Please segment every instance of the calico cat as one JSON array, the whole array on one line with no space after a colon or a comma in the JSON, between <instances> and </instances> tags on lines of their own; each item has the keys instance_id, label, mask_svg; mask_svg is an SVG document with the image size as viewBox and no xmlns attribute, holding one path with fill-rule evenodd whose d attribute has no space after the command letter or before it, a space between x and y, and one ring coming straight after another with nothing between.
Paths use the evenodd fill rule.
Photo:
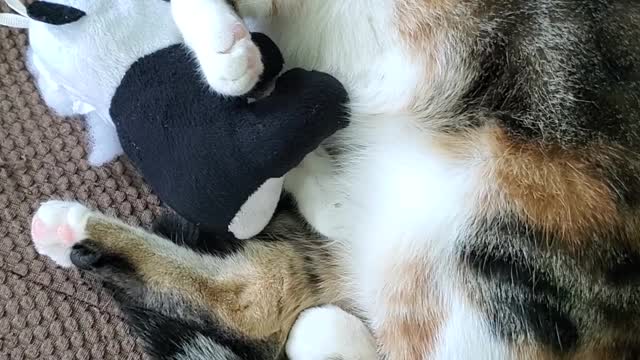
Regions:
<instances>
[{"instance_id":1,"label":"calico cat","mask_svg":"<svg viewBox=\"0 0 640 360\"><path fill-rule=\"evenodd\" d=\"M640 2L629 0L172 0L173 15L211 87L222 93L251 88L260 75L248 73L233 82L215 70L228 53L209 49L233 47L247 15L281 47L289 66L325 71L340 79L350 93L351 125L329 140L286 177L286 189L293 195L299 211L318 236L280 214L260 238L248 242L230 255L200 255L83 209L81 227L56 232L70 237L67 245L84 239L60 258L101 274L139 301L132 313L147 340L151 353L163 354L168 345L175 359L275 358L287 353L291 359L369 358L373 341L379 357L394 359L640 359L640 217ZM68 205L44 205L34 227L36 244L47 237L60 213L73 217ZM169 324L177 326L166 341Z\"/></svg>"}]
</instances>

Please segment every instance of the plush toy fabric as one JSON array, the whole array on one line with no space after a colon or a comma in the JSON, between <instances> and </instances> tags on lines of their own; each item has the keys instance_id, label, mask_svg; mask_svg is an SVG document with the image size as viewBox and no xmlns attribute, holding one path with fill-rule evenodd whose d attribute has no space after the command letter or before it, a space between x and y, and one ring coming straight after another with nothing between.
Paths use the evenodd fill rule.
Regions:
<instances>
[{"instance_id":1,"label":"plush toy fabric","mask_svg":"<svg viewBox=\"0 0 640 360\"><path fill-rule=\"evenodd\" d=\"M144 57L132 65L116 91L110 110L125 152L134 162L157 193L186 219L216 230L229 228L238 237L255 236L254 226L263 228L271 216L280 196L281 183L278 179L294 167L323 140L344 125L345 114L342 105L347 99L345 90L335 79L323 73L291 70L278 79L273 94L251 103L247 97L224 97L214 93L201 84L201 77L184 46L174 45ZM260 190L266 191L270 198L260 200L269 202L268 215L259 219L249 216L253 224L237 223L247 216L236 216L237 211L268 178L276 185L268 184ZM262 52L265 69L262 82L267 82L275 77L282 67L282 58L274 43L262 34L253 34L253 39Z\"/></svg>"},{"instance_id":2,"label":"plush toy fabric","mask_svg":"<svg viewBox=\"0 0 640 360\"><path fill-rule=\"evenodd\" d=\"M341 84L327 74L296 69L288 71L279 78L271 95L252 102L248 97L227 97L214 93L203 80L196 63L181 42L180 35L172 22L168 4L155 0L113 0L109 7L98 7L95 0L60 0L55 3L38 1L26 8L31 47L30 65L46 101L64 115L85 113L92 132L94 146L99 148L102 135L107 134L106 143L114 143L113 135L117 135L117 143L131 159L160 198L185 218L211 231L233 234L237 238L248 238L262 230L274 213L282 188L282 177L325 139L346 124L345 104L348 96ZM265 35L253 34L252 39L260 49L265 67L260 87L266 86L282 69L282 56L274 43Z\"/></svg>"}]
</instances>

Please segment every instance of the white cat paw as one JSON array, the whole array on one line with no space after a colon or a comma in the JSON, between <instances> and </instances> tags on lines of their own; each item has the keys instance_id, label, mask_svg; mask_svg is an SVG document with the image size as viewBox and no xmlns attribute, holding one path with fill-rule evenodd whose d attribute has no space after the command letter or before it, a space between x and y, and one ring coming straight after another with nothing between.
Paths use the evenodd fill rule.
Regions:
<instances>
[{"instance_id":1,"label":"white cat paw","mask_svg":"<svg viewBox=\"0 0 640 360\"><path fill-rule=\"evenodd\" d=\"M335 180L335 170L332 166L330 157L321 147L306 156L298 166L286 174L285 178L284 189L293 195L296 200L298 209L307 222L319 233L329 238L336 239L344 239L349 237L348 228L341 219L351 218L351 215L346 214L346 210L342 205L344 201Z\"/></svg>"},{"instance_id":2,"label":"white cat paw","mask_svg":"<svg viewBox=\"0 0 640 360\"><path fill-rule=\"evenodd\" d=\"M235 43L227 53L217 53L210 55L197 55L199 60L202 73L213 90L221 94L231 96L238 96L243 95L252 90L259 80L263 70L263 65L261 59L261 55L257 47L249 37L243 37Z\"/></svg>"},{"instance_id":3,"label":"white cat paw","mask_svg":"<svg viewBox=\"0 0 640 360\"><path fill-rule=\"evenodd\" d=\"M360 319L335 306L324 306L306 310L297 319L290 333L286 348L287 355L292 360L327 360L332 359L355 360L373 360L377 359L376 343L369 330Z\"/></svg>"},{"instance_id":4,"label":"white cat paw","mask_svg":"<svg viewBox=\"0 0 640 360\"><path fill-rule=\"evenodd\" d=\"M42 204L34 216L31 225L31 236L37 252L50 258L58 265L67 267L72 265L70 259L71 249L74 245L82 240L86 239L85 229L88 217L91 211L79 203L62 201L49 201Z\"/></svg>"},{"instance_id":5,"label":"white cat paw","mask_svg":"<svg viewBox=\"0 0 640 360\"><path fill-rule=\"evenodd\" d=\"M213 90L223 95L236 96L243 95L253 89L263 72L263 66L259 49L253 42L249 31L225 0L181 0L172 2L172 9L175 22L182 33L186 44L194 51L202 73Z\"/></svg>"}]
</instances>

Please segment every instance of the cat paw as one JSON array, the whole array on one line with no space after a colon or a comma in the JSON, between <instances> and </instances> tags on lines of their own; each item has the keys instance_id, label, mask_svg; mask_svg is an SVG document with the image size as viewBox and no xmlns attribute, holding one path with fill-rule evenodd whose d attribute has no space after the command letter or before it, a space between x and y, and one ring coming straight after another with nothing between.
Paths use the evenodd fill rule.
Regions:
<instances>
[{"instance_id":1,"label":"cat paw","mask_svg":"<svg viewBox=\"0 0 640 360\"><path fill-rule=\"evenodd\" d=\"M54 261L57 265L68 267L72 265L70 258L71 250L73 246L86 238L85 228L89 215L91 211L79 203L62 201L49 201L42 204L34 216L31 225L31 235L35 248L39 254L47 256Z\"/></svg>"},{"instance_id":2,"label":"cat paw","mask_svg":"<svg viewBox=\"0 0 640 360\"><path fill-rule=\"evenodd\" d=\"M253 42L250 37L243 37L233 44L231 48L228 52L198 56L202 73L213 90L223 95L234 96L244 95L252 90L258 82L263 71L263 64L261 60L261 55L257 47Z\"/></svg>"},{"instance_id":3,"label":"cat paw","mask_svg":"<svg viewBox=\"0 0 640 360\"><path fill-rule=\"evenodd\" d=\"M175 22L182 33L186 44L192 49L199 64L200 69L206 80L213 90L223 95L234 96L243 95L251 91L259 80L264 68L261 58L261 53L251 38L251 34L242 21L225 1L219 0L182 0L172 2L172 9Z\"/></svg>"},{"instance_id":4,"label":"cat paw","mask_svg":"<svg viewBox=\"0 0 640 360\"><path fill-rule=\"evenodd\" d=\"M334 359L357 360L377 360L377 353L376 344L369 330L360 319L335 306L324 306L310 309L303 312L296 321L290 333L286 348L287 356L292 360L325 360Z\"/></svg>"}]
</instances>

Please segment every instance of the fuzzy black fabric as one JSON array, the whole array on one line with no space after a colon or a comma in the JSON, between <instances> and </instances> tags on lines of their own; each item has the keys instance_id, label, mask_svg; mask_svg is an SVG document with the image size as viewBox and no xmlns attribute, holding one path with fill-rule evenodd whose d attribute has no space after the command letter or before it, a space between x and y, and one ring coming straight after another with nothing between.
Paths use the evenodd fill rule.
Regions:
<instances>
[{"instance_id":1,"label":"fuzzy black fabric","mask_svg":"<svg viewBox=\"0 0 640 360\"><path fill-rule=\"evenodd\" d=\"M66 5L42 1L36 1L27 6L27 15L31 19L53 25L63 25L76 22L87 14L83 11Z\"/></svg>"},{"instance_id":2,"label":"fuzzy black fabric","mask_svg":"<svg viewBox=\"0 0 640 360\"><path fill-rule=\"evenodd\" d=\"M123 149L161 199L186 219L212 231L227 232L228 225L244 203L267 179L280 177L294 167L326 138L347 125L346 103L349 99L346 90L336 79L327 74L299 69L289 70L278 79L273 93L267 97L251 103L244 97L225 97L213 92L203 80L192 57L183 45L175 45L142 58L133 65L122 81L113 98L110 113L116 125ZM282 69L282 56L274 43L264 35L254 34L253 39L261 50L265 67L263 83L276 76Z\"/></svg>"}]
</instances>

